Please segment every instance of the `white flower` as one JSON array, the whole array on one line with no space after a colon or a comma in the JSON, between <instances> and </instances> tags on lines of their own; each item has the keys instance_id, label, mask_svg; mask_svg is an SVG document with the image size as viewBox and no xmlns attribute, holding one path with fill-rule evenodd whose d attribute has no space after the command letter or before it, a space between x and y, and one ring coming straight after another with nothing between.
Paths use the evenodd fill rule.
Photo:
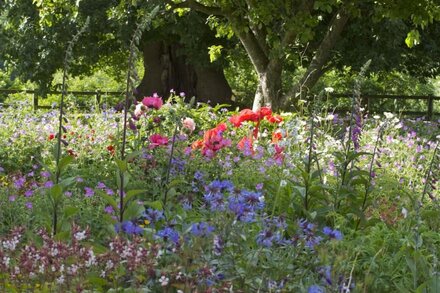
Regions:
<instances>
[{"instance_id":1,"label":"white flower","mask_svg":"<svg viewBox=\"0 0 440 293\"><path fill-rule=\"evenodd\" d=\"M80 231L82 232L78 232L74 234L75 239L78 241L84 240L86 237L86 231Z\"/></svg>"},{"instance_id":2,"label":"white flower","mask_svg":"<svg viewBox=\"0 0 440 293\"><path fill-rule=\"evenodd\" d=\"M324 90L325 92L330 93L334 92L334 88L331 87L328 87L324 88Z\"/></svg>"},{"instance_id":3,"label":"white flower","mask_svg":"<svg viewBox=\"0 0 440 293\"><path fill-rule=\"evenodd\" d=\"M388 112L384 112L384 116L388 119L390 119L394 117L394 115L392 113Z\"/></svg>"},{"instance_id":4,"label":"white flower","mask_svg":"<svg viewBox=\"0 0 440 293\"><path fill-rule=\"evenodd\" d=\"M280 181L280 187L285 187L287 185L287 181L283 179L283 180Z\"/></svg>"},{"instance_id":5,"label":"white flower","mask_svg":"<svg viewBox=\"0 0 440 293\"><path fill-rule=\"evenodd\" d=\"M169 278L165 277L167 276L162 276L159 280L159 281L161 284L161 286L167 286L169 282Z\"/></svg>"},{"instance_id":6,"label":"white flower","mask_svg":"<svg viewBox=\"0 0 440 293\"><path fill-rule=\"evenodd\" d=\"M408 214L408 210L404 207L403 207L401 212L404 218L407 218Z\"/></svg>"},{"instance_id":7,"label":"white flower","mask_svg":"<svg viewBox=\"0 0 440 293\"><path fill-rule=\"evenodd\" d=\"M186 118L182 120L183 128L187 129L191 132L193 132L195 130L196 126L195 122L192 118L186 117Z\"/></svg>"}]
</instances>

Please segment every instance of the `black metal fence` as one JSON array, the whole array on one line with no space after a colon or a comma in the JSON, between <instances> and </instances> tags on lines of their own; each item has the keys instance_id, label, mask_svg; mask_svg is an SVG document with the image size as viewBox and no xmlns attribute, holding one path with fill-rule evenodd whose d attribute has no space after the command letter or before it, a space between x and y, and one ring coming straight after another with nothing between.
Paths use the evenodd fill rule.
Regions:
<instances>
[{"instance_id":1,"label":"black metal fence","mask_svg":"<svg viewBox=\"0 0 440 293\"><path fill-rule=\"evenodd\" d=\"M66 91L66 94L70 95L87 96L94 96L97 103L100 104L103 96L117 96L121 97L121 99L125 96L125 92L109 91L103 91L98 90L94 91ZM0 89L0 95L3 94L7 95L20 93L27 94L32 94L33 96L32 98L34 110L41 109L50 109L53 107L46 105L40 105L39 103L40 99L39 98L38 91L32 90L5 89ZM52 95L60 95L63 93L60 91L49 91L45 94ZM5 104L0 103L3 106L9 106Z\"/></svg>"},{"instance_id":2,"label":"black metal fence","mask_svg":"<svg viewBox=\"0 0 440 293\"><path fill-rule=\"evenodd\" d=\"M372 112L383 112L388 110L382 108L376 109L373 107L376 101L381 99L398 101L407 100L421 100L426 101L426 111L402 111L401 113L405 115L413 115L424 116L429 120L433 120L435 116L440 115L440 113L434 112L434 102L440 100L440 96L419 96L397 95L361 95L362 102L367 111ZM65 93L80 96L94 96L98 104L100 104L103 96L118 96L122 99L124 96L124 92L110 91L103 91L98 90L94 91L68 91ZM38 92L33 90L0 89L0 94L6 94L4 95L20 93L31 94L33 95L33 106L35 110L40 109L50 109L52 106L44 106L39 104L39 99ZM351 98L352 94L335 94L331 93L330 97L336 99L346 99ZM50 91L46 94L61 95L62 91ZM344 111L345 109L338 109Z\"/></svg>"}]
</instances>

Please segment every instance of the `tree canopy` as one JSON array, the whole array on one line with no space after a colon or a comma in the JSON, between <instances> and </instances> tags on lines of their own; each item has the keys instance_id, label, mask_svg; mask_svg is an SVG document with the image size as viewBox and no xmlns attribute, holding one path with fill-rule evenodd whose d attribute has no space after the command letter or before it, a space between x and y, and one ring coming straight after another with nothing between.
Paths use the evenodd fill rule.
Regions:
<instances>
[{"instance_id":1,"label":"tree canopy","mask_svg":"<svg viewBox=\"0 0 440 293\"><path fill-rule=\"evenodd\" d=\"M214 0L118 1L94 0L19 0L0 3L4 8L0 14L0 64L11 67L24 80L36 81L42 88L49 86L54 72L62 66L64 52L68 42L88 16L91 24L74 51L75 61L71 70L72 75L84 74L105 63L114 66L115 72L124 70L127 45L138 19L159 4L161 10L152 27L144 32L140 48L143 52L144 63L151 68L145 72L140 89L151 90L154 86L164 91L174 83L182 83L181 88L200 89L201 79L212 76L212 82L224 85L207 91L223 91L223 95L229 94L221 71L227 64L222 57L233 57L239 43L251 63L258 79L258 86L255 90L254 109L266 103L275 108L285 108L293 105L299 97L305 96L323 74L329 69L350 66L355 69L361 67L368 59L372 60L371 71L399 70L421 77L437 75L439 66L437 41L440 31L440 6L435 0L403 1L382 0L378 1L304 0L241 0L232 1ZM295 83L290 76L296 72L303 72L302 77ZM169 58L178 65L169 67Z\"/></svg>"}]
</instances>

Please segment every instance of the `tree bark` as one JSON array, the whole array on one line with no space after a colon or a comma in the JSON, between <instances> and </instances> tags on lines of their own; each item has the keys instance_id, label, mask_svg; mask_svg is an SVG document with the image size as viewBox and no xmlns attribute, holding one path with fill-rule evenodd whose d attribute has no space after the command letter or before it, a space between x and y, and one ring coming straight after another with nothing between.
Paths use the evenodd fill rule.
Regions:
<instances>
[{"instance_id":1,"label":"tree bark","mask_svg":"<svg viewBox=\"0 0 440 293\"><path fill-rule=\"evenodd\" d=\"M221 103L232 104L232 91L221 69L214 67L203 67L190 65L186 57L177 53L181 45L176 43L168 44L163 41L156 41L142 44L143 59L144 67L144 74L140 84L137 88L137 95L138 99L156 93L160 96L167 97L172 89L178 94L183 91L187 97L191 97L195 96L197 101L204 102L211 101L212 104Z\"/></svg>"}]
</instances>

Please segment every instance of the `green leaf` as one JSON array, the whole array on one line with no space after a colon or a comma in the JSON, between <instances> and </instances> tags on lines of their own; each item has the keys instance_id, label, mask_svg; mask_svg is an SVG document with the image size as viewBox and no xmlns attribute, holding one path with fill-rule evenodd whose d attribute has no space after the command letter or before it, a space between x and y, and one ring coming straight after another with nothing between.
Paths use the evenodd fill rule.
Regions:
<instances>
[{"instance_id":1,"label":"green leaf","mask_svg":"<svg viewBox=\"0 0 440 293\"><path fill-rule=\"evenodd\" d=\"M87 277L88 282L94 287L102 288L103 287L107 285L107 281L104 279L93 274L92 274Z\"/></svg>"},{"instance_id":2,"label":"green leaf","mask_svg":"<svg viewBox=\"0 0 440 293\"><path fill-rule=\"evenodd\" d=\"M63 189L62 190L62 186L59 184L55 184L57 185L52 186L49 192L49 194L52 199L55 203L58 203L61 198Z\"/></svg>"},{"instance_id":3,"label":"green leaf","mask_svg":"<svg viewBox=\"0 0 440 293\"><path fill-rule=\"evenodd\" d=\"M433 277L425 282L416 289L416 293L423 293L440 292L440 276L433 276Z\"/></svg>"},{"instance_id":4,"label":"green leaf","mask_svg":"<svg viewBox=\"0 0 440 293\"><path fill-rule=\"evenodd\" d=\"M77 214L79 210L79 208L78 207L70 206L66 206L64 209L63 213L65 218L69 218Z\"/></svg>"},{"instance_id":5,"label":"green leaf","mask_svg":"<svg viewBox=\"0 0 440 293\"><path fill-rule=\"evenodd\" d=\"M138 195L146 192L146 190L129 190L128 192L127 190L126 196L125 194L124 200L126 204L132 199Z\"/></svg>"},{"instance_id":6,"label":"green leaf","mask_svg":"<svg viewBox=\"0 0 440 293\"><path fill-rule=\"evenodd\" d=\"M76 177L70 177L66 178L61 181L60 180L60 185L62 185L62 187L66 188L76 182Z\"/></svg>"},{"instance_id":7,"label":"green leaf","mask_svg":"<svg viewBox=\"0 0 440 293\"><path fill-rule=\"evenodd\" d=\"M417 45L420 44L420 33L418 32L419 31L414 29L409 32L408 32L407 36L405 40L406 45L410 48L412 48Z\"/></svg>"},{"instance_id":8,"label":"green leaf","mask_svg":"<svg viewBox=\"0 0 440 293\"><path fill-rule=\"evenodd\" d=\"M305 198L306 190L306 188L302 186L295 185L294 184L293 189L297 191L302 198Z\"/></svg>"},{"instance_id":9,"label":"green leaf","mask_svg":"<svg viewBox=\"0 0 440 293\"><path fill-rule=\"evenodd\" d=\"M163 210L163 206L161 201L155 201L151 202L145 202L144 204L156 210L162 211Z\"/></svg>"},{"instance_id":10,"label":"green leaf","mask_svg":"<svg viewBox=\"0 0 440 293\"><path fill-rule=\"evenodd\" d=\"M112 196L108 195L104 192L102 190L98 190L100 191L97 191L97 194L107 202L107 204L111 205L114 209L115 211L120 209L119 208L118 205L116 201Z\"/></svg>"},{"instance_id":11,"label":"green leaf","mask_svg":"<svg viewBox=\"0 0 440 293\"><path fill-rule=\"evenodd\" d=\"M142 153L142 151L136 151L129 153L126 157L126 161L128 162L141 155Z\"/></svg>"},{"instance_id":12,"label":"green leaf","mask_svg":"<svg viewBox=\"0 0 440 293\"><path fill-rule=\"evenodd\" d=\"M125 172L127 169L127 161L118 159L115 159L115 161L120 172Z\"/></svg>"},{"instance_id":13,"label":"green leaf","mask_svg":"<svg viewBox=\"0 0 440 293\"><path fill-rule=\"evenodd\" d=\"M123 182L122 187L124 190L127 186L129 182L129 173L127 172L123 172ZM121 174L119 170L117 170L116 175L116 181L118 189L122 188L121 187L121 178L120 174Z\"/></svg>"},{"instance_id":14,"label":"green leaf","mask_svg":"<svg viewBox=\"0 0 440 293\"><path fill-rule=\"evenodd\" d=\"M124 211L124 215L123 216L124 220L131 220L136 218L144 211L144 207L141 205L140 205L135 201L131 201L127 206Z\"/></svg>"},{"instance_id":15,"label":"green leaf","mask_svg":"<svg viewBox=\"0 0 440 293\"><path fill-rule=\"evenodd\" d=\"M69 155L64 157L60 160L58 167L58 168L60 174L63 170L64 169L73 161L74 157Z\"/></svg>"},{"instance_id":16,"label":"green leaf","mask_svg":"<svg viewBox=\"0 0 440 293\"><path fill-rule=\"evenodd\" d=\"M61 241L65 241L69 240L71 235L70 236L70 231L61 231L63 232L59 232L54 236L55 240Z\"/></svg>"},{"instance_id":17,"label":"green leaf","mask_svg":"<svg viewBox=\"0 0 440 293\"><path fill-rule=\"evenodd\" d=\"M223 46L221 45L213 45L209 47L208 48L209 52L210 60L211 63L215 62L221 55L221 50L222 52Z\"/></svg>"}]
</instances>

